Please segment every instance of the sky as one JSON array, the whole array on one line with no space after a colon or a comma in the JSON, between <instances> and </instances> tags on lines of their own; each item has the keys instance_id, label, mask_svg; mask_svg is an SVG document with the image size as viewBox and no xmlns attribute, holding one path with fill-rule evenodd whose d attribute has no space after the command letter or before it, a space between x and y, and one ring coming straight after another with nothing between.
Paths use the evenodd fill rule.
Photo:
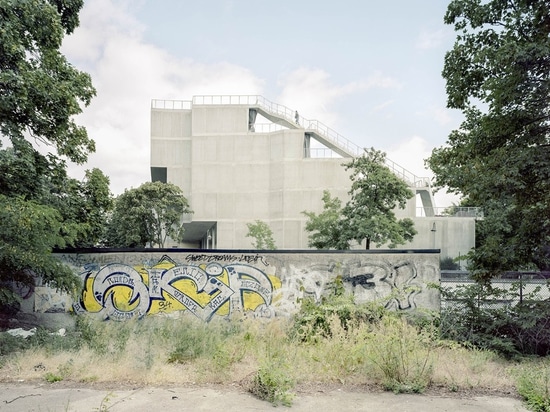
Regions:
<instances>
[{"instance_id":1,"label":"sky","mask_svg":"<svg viewBox=\"0 0 550 412\"><path fill-rule=\"evenodd\" d=\"M445 82L441 75L445 52L451 49L455 40L453 28L442 23L449 0L342 0L338 1L286 0L271 1L219 0L86 0L80 15L80 26L64 40L62 51L73 65L91 75L98 95L77 119L96 142L96 151L82 167L70 166L73 177L82 178L83 170L98 167L110 178L112 192L116 195L150 180L150 108L152 99L190 100L197 95L260 95L271 101L298 111L303 118L318 120L361 147L372 147L386 152L389 158L418 176L434 176L423 164L434 148L444 145L450 132L458 127L462 119L460 112L446 108ZM442 191L436 195L437 206L444 207L458 200Z\"/></svg>"}]
</instances>

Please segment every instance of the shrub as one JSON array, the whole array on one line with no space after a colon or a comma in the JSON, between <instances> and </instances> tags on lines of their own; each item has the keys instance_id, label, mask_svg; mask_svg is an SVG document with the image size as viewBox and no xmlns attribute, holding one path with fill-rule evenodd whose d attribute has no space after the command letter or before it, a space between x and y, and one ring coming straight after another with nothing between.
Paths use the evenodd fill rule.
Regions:
<instances>
[{"instance_id":1,"label":"shrub","mask_svg":"<svg viewBox=\"0 0 550 412\"><path fill-rule=\"evenodd\" d=\"M420 331L415 327L409 324L405 318L396 314L388 313L367 337L367 351L369 360L377 366L383 375L382 384L386 389L396 392L409 392L420 393L431 383L434 360L433 343L431 334Z\"/></svg>"},{"instance_id":2,"label":"shrub","mask_svg":"<svg viewBox=\"0 0 550 412\"><path fill-rule=\"evenodd\" d=\"M550 353L550 301L534 301L531 296L524 296L520 303L513 287L509 291L494 288L489 285L473 284L460 286L453 290L441 288L442 297L446 304L441 311L441 337L474 346L481 349L492 350L508 358L522 354L527 355L534 354L544 356Z\"/></svg>"},{"instance_id":3,"label":"shrub","mask_svg":"<svg viewBox=\"0 0 550 412\"><path fill-rule=\"evenodd\" d=\"M294 385L294 380L290 377L284 362L276 362L271 358L261 366L254 376L249 391L260 399L265 400L271 403L275 406L279 404L286 406L291 406L294 394L290 392Z\"/></svg>"},{"instance_id":4,"label":"shrub","mask_svg":"<svg viewBox=\"0 0 550 412\"><path fill-rule=\"evenodd\" d=\"M372 302L361 304L356 303L352 294L344 294L335 293L323 298L321 302L317 303L312 299L303 299L299 312L293 317L293 326L290 331L290 337L303 342L309 342L314 340L319 336L326 337L330 336L332 318L337 317L344 329L348 329L352 325L360 323L373 323L378 322L386 311L382 305L376 302Z\"/></svg>"},{"instance_id":5,"label":"shrub","mask_svg":"<svg viewBox=\"0 0 550 412\"><path fill-rule=\"evenodd\" d=\"M450 257L446 257L440 260L440 269L443 270L460 270L460 264L456 262L456 260Z\"/></svg>"}]
</instances>

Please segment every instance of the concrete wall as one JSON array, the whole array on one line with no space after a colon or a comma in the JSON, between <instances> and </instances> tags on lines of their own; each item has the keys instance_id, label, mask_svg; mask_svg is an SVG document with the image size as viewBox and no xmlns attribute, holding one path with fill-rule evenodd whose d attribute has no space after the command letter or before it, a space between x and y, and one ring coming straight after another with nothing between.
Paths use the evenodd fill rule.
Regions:
<instances>
[{"instance_id":1,"label":"concrete wall","mask_svg":"<svg viewBox=\"0 0 550 412\"><path fill-rule=\"evenodd\" d=\"M308 158L304 156L305 129L299 127L263 133L250 131L248 127L250 105L200 105L194 104L190 110L151 109L151 167L167 167L167 180L181 187L195 213L191 216L194 223L213 222L216 226L216 242L214 247L229 249L251 248L253 239L246 237L248 224L260 219L270 226L278 249L308 249L308 234L305 230L306 217L301 213L306 210L318 213L322 212L322 192L326 189L346 203L350 186L349 174L342 165L347 160L340 158ZM405 210L395 210L398 218L413 217L418 234L412 243L400 246L402 250L440 248L444 257L454 257L467 253L474 245L475 223L472 218L416 218L416 208L420 203L415 195L408 203ZM186 243L185 247L200 248L205 238ZM437 232L431 230L436 220Z\"/></svg>"},{"instance_id":2,"label":"concrete wall","mask_svg":"<svg viewBox=\"0 0 550 412\"><path fill-rule=\"evenodd\" d=\"M70 265L83 281L84 288L77 302L43 287L25 293L25 311L41 313L61 312L94 313L104 319L123 320L155 314L166 314L172 316L194 316L206 322L214 317L247 316L266 318L289 316L298 311L302 300L309 297L317 301L330 292L332 284L339 276L347 292L353 293L357 302L380 300L389 308L402 311L412 311L419 307L440 310L439 291L428 288L427 284L440 282L438 251L418 251L396 252L389 251L325 252L296 251L292 252L260 252L229 250L212 251L196 250L170 250L164 249L132 252L110 251L88 251L58 254L59 259Z\"/></svg>"}]
</instances>

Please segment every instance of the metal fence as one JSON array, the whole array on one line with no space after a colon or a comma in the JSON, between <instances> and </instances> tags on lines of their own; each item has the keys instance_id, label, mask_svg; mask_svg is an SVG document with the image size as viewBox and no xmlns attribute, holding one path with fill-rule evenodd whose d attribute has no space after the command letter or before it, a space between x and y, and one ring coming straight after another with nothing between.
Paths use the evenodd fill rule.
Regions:
<instances>
[{"instance_id":1,"label":"metal fence","mask_svg":"<svg viewBox=\"0 0 550 412\"><path fill-rule=\"evenodd\" d=\"M441 304L441 308L458 308L472 303L472 298L474 304L481 308L494 309L513 306L525 302L537 302L546 300L550 300L550 272L508 272L492 280L490 291L480 289L476 295L475 290L469 295L470 301L466 301L465 293L459 293L467 286L474 286L476 283L470 277L468 272L462 271L451 271L441 270L441 287L446 291L451 293L442 293Z\"/></svg>"}]
</instances>

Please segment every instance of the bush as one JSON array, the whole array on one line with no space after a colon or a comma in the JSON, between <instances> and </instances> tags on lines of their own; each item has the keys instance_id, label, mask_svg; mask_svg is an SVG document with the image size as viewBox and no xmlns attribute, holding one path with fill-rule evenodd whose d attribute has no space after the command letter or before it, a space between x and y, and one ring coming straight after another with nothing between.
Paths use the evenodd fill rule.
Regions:
<instances>
[{"instance_id":1,"label":"bush","mask_svg":"<svg viewBox=\"0 0 550 412\"><path fill-rule=\"evenodd\" d=\"M415 327L409 324L405 318L396 314L388 313L367 337L367 349L369 359L379 368L383 375L382 384L387 389L398 393L403 392L421 393L431 384L433 369L434 357L432 334L420 331Z\"/></svg>"},{"instance_id":2,"label":"bush","mask_svg":"<svg viewBox=\"0 0 550 412\"><path fill-rule=\"evenodd\" d=\"M318 337L330 337L331 324L333 317L337 317L344 329L348 329L350 326L361 323L377 323L382 317L387 310L380 304L375 302L371 302L363 304L356 304L353 294L346 294L335 293L323 298L321 302L317 303L312 299L304 299L299 312L293 317L293 326L290 332L291 338L304 342L309 342L314 340Z\"/></svg>"},{"instance_id":3,"label":"bush","mask_svg":"<svg viewBox=\"0 0 550 412\"><path fill-rule=\"evenodd\" d=\"M537 355L544 356L550 353L550 301L533 301L530 296L525 296L520 304L513 288L509 291L494 288L488 285L474 284L460 286L453 290L441 288L442 298L446 303L441 312L441 338L450 339L482 349L493 350L508 358L518 355Z\"/></svg>"},{"instance_id":4,"label":"bush","mask_svg":"<svg viewBox=\"0 0 550 412\"><path fill-rule=\"evenodd\" d=\"M460 270L460 264L456 262L456 260L450 257L446 257L440 260L440 269L443 270Z\"/></svg>"},{"instance_id":5,"label":"bush","mask_svg":"<svg viewBox=\"0 0 550 412\"><path fill-rule=\"evenodd\" d=\"M272 359L267 361L262 365L254 376L249 391L260 399L265 400L271 403L275 406L279 404L286 406L291 406L294 394L290 392L294 386L294 382L285 367L285 363L277 362Z\"/></svg>"}]
</instances>

